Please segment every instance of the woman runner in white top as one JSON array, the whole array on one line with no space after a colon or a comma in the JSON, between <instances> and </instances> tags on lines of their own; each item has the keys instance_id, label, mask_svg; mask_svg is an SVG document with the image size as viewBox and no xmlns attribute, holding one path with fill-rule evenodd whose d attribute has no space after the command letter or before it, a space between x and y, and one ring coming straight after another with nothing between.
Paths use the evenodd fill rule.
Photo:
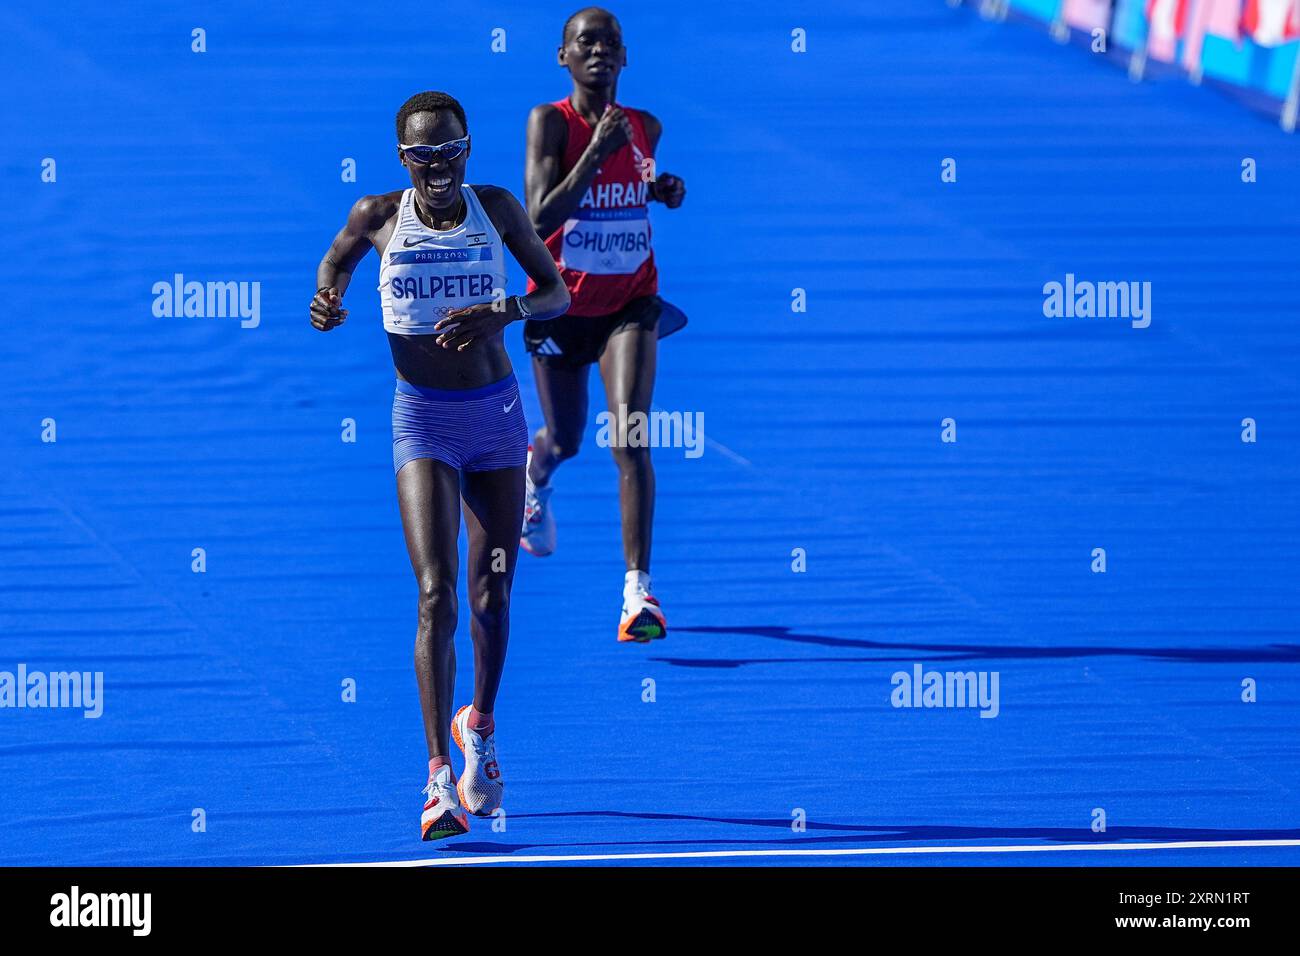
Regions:
<instances>
[{"instance_id":1,"label":"woman runner in white top","mask_svg":"<svg viewBox=\"0 0 1300 956\"><path fill-rule=\"evenodd\" d=\"M381 302L398 382L394 405L394 464L405 538L419 589L415 664L429 757L429 775L420 829L425 840L467 832L467 812L489 816L501 803L504 782L496 756L493 714L508 638L508 607L524 501L527 434L513 371L502 342L502 329L515 320L564 314L570 298L549 253L517 200L504 188L463 183L470 145L463 107L447 94L428 92L411 97L397 115L398 155L410 175L411 188L360 198L317 269L317 292L310 306L312 326L326 332L346 321L342 300L357 265L373 247L381 256ZM451 716L456 660L453 640L457 619L457 542L462 505L469 537L468 583L475 662L474 701ZM505 249L513 255L537 287L527 296L505 296ZM465 756L465 770L457 782L449 760L449 732Z\"/></svg>"}]
</instances>

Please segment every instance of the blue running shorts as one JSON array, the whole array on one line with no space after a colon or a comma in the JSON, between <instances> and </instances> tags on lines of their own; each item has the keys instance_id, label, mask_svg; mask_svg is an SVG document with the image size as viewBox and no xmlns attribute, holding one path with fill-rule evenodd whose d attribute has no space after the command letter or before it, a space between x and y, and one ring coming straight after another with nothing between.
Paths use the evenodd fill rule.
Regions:
<instances>
[{"instance_id":1,"label":"blue running shorts","mask_svg":"<svg viewBox=\"0 0 1300 956\"><path fill-rule=\"evenodd\" d=\"M409 461L422 458L436 459L460 471L476 472L523 466L526 460L529 437L516 377L512 373L497 382L476 389L460 390L432 389L397 380L393 407L393 456L395 474Z\"/></svg>"}]
</instances>

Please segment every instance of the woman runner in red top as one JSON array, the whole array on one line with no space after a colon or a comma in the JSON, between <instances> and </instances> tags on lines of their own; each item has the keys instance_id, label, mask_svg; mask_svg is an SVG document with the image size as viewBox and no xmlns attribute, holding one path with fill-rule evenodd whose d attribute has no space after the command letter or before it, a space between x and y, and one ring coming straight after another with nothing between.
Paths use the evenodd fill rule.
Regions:
<instances>
[{"instance_id":1,"label":"woman runner in red top","mask_svg":"<svg viewBox=\"0 0 1300 956\"><path fill-rule=\"evenodd\" d=\"M617 81L626 61L620 26L613 14L594 6L575 13L565 24L557 59L569 72L574 87L568 98L533 108L527 130L526 200L531 220L553 256L572 298L568 314L554 320L526 320L525 339L532 361L545 426L535 434L527 468L526 505L520 545L532 555L552 554L556 538L551 479L559 464L577 454L588 415L587 386L591 364L599 363L611 417L610 446L618 467L625 575L618 640L642 642L666 636L666 617L651 591L650 560L655 484L648 446L629 439L627 424L634 412L650 412L656 365L657 339L682 328L686 316L659 297L647 206L652 200L677 209L685 197L684 181L668 173L656 175L654 155L663 127L653 115L616 104Z\"/></svg>"}]
</instances>

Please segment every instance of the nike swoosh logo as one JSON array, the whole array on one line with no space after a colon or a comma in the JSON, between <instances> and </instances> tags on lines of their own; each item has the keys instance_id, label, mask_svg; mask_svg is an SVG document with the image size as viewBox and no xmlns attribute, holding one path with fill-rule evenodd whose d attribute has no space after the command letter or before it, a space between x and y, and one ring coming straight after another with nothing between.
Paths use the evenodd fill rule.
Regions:
<instances>
[{"instance_id":1,"label":"nike swoosh logo","mask_svg":"<svg viewBox=\"0 0 1300 956\"><path fill-rule=\"evenodd\" d=\"M509 405L503 407L503 412L509 413L518 401L518 395Z\"/></svg>"},{"instance_id":2,"label":"nike swoosh logo","mask_svg":"<svg viewBox=\"0 0 1300 956\"><path fill-rule=\"evenodd\" d=\"M436 240L439 237L426 237L424 238L415 240L414 242L408 239L403 239L403 246L406 248L410 248L416 245Z\"/></svg>"}]
</instances>

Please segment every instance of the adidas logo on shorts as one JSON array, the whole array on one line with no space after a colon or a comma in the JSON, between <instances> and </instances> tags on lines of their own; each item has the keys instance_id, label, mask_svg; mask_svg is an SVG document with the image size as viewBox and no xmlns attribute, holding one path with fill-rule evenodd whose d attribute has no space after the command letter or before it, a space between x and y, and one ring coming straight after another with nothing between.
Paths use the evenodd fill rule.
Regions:
<instances>
[{"instance_id":1,"label":"adidas logo on shorts","mask_svg":"<svg viewBox=\"0 0 1300 956\"><path fill-rule=\"evenodd\" d=\"M548 337L535 349L535 354L544 355L561 355L562 351L552 338Z\"/></svg>"}]
</instances>

